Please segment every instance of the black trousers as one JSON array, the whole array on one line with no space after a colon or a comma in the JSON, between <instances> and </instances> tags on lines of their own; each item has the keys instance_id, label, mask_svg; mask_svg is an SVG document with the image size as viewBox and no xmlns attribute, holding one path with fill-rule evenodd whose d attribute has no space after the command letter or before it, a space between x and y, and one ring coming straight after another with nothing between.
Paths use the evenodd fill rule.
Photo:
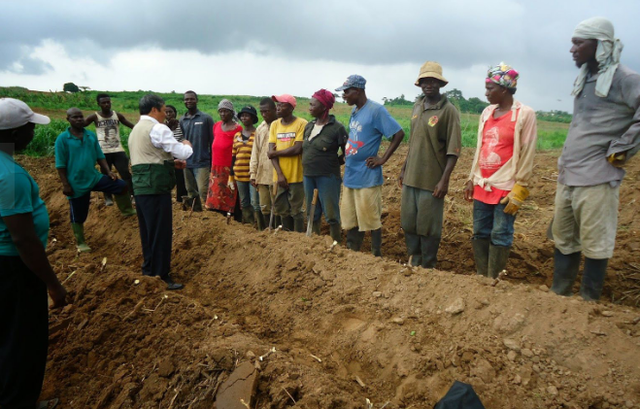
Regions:
<instances>
[{"instance_id":1,"label":"black trousers","mask_svg":"<svg viewBox=\"0 0 640 409\"><path fill-rule=\"evenodd\" d=\"M148 195L136 195L135 198L142 248L143 257L142 274L152 276L158 276L166 280L169 276L171 259L172 243L172 216L171 193L166 194Z\"/></svg>"},{"instance_id":2,"label":"black trousers","mask_svg":"<svg viewBox=\"0 0 640 409\"><path fill-rule=\"evenodd\" d=\"M4 409L33 409L37 403L42 387L47 356L48 338L48 299L46 286L24 263L19 256L0 256L0 406Z\"/></svg>"},{"instance_id":3,"label":"black trousers","mask_svg":"<svg viewBox=\"0 0 640 409\"><path fill-rule=\"evenodd\" d=\"M129 168L129 159L125 152L118 152L114 153L109 153L104 155L110 170L114 165L116 169L122 180L126 182L129 191L129 195L134 195L134 192L132 182L132 177ZM105 193L105 197L108 195Z\"/></svg>"},{"instance_id":4,"label":"black trousers","mask_svg":"<svg viewBox=\"0 0 640 409\"><path fill-rule=\"evenodd\" d=\"M184 173L184 169L175 169L176 179L176 198L178 202L182 202L182 197L188 195L188 192L185 185Z\"/></svg>"}]
</instances>

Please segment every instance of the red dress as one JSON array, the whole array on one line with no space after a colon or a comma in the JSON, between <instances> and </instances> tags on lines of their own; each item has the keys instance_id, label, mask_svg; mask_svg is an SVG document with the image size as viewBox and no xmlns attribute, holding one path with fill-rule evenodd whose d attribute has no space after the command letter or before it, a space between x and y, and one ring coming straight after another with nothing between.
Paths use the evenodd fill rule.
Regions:
<instances>
[{"instance_id":1,"label":"red dress","mask_svg":"<svg viewBox=\"0 0 640 409\"><path fill-rule=\"evenodd\" d=\"M230 131L224 131L222 128L222 122L220 121L214 124L213 130L214 140L212 146L212 162L207 199L205 205L207 209L233 213L237 196L237 189L231 190L228 186L228 182L232 161L232 153L233 139L236 133L242 130L242 126L238 125Z\"/></svg>"}]
</instances>

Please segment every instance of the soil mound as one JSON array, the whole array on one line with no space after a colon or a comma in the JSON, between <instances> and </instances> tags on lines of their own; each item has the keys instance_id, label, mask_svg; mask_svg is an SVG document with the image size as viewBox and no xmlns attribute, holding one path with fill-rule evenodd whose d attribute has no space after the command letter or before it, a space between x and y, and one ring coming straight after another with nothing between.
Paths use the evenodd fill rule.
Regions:
<instances>
[{"instance_id":1,"label":"soil mound","mask_svg":"<svg viewBox=\"0 0 640 409\"><path fill-rule=\"evenodd\" d=\"M471 209L459 198L471 153L465 150L450 188L440 263L441 271L407 267L402 233L399 227L399 191L395 181L404 151L386 169L383 259L333 246L329 237L310 237L281 231L260 233L211 213L190 213L174 208L173 279L186 284L184 291L166 293L162 281L139 274L141 257L136 218L123 219L114 208L103 207L102 198L95 194L85 231L93 253L77 255L68 221L68 210L51 159L20 159L38 182L50 212L52 229L48 252L55 270L70 291L73 304L51 314L49 359L43 397L59 397L64 408L214 408L215 395L234 368L248 361L259 368L258 386L252 408L367 408L366 398L377 408L432 408L456 379L472 384L487 408L612 408L640 406L640 311L633 306L635 267L638 262L636 209L638 166L630 168L621 193L620 232L606 287L608 298L624 304L595 304L549 294L553 245L544 236L553 205L555 158L550 154L540 154L533 194L520 214L516 226L517 236L506 279L492 280L475 276L470 245Z\"/></svg>"}]
</instances>

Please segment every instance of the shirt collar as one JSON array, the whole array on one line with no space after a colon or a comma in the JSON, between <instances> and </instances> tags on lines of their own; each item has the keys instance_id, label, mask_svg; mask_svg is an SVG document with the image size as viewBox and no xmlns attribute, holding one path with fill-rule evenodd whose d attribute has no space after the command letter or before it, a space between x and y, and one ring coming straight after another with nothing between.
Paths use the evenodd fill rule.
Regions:
<instances>
[{"instance_id":1,"label":"shirt collar","mask_svg":"<svg viewBox=\"0 0 640 409\"><path fill-rule=\"evenodd\" d=\"M424 107L424 103L426 100L426 96L423 96L420 100L420 102L423 108L423 110L437 110L441 109L448 100L446 96L447 95L441 94L441 98L436 105L430 106L429 107L425 109Z\"/></svg>"},{"instance_id":2,"label":"shirt collar","mask_svg":"<svg viewBox=\"0 0 640 409\"><path fill-rule=\"evenodd\" d=\"M155 124L159 124L159 121L158 121L154 118L150 116L146 115L141 115L140 118L140 120L147 120L153 122Z\"/></svg>"},{"instance_id":3,"label":"shirt collar","mask_svg":"<svg viewBox=\"0 0 640 409\"><path fill-rule=\"evenodd\" d=\"M334 123L335 123L336 120L334 115L330 114L329 113L329 118L327 124L324 125L328 125ZM314 124L317 122L317 118L315 118L310 122Z\"/></svg>"},{"instance_id":4,"label":"shirt collar","mask_svg":"<svg viewBox=\"0 0 640 409\"><path fill-rule=\"evenodd\" d=\"M67 135L65 136L68 138L70 138L79 139L71 133L71 128L69 125L66 130ZM85 128L83 130L83 137L90 135L89 131Z\"/></svg>"}]
</instances>

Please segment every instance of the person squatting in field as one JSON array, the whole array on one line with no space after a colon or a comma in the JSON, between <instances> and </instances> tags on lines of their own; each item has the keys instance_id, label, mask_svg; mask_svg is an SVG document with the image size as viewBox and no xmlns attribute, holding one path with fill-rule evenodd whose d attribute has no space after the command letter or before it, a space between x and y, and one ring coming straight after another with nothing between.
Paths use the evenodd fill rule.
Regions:
<instances>
[{"instance_id":1,"label":"person squatting in field","mask_svg":"<svg viewBox=\"0 0 640 409\"><path fill-rule=\"evenodd\" d=\"M528 186L533 172L534 159L537 137L537 124L534 110L514 99L519 73L509 65L501 63L488 70L485 82L485 95L490 104L481 114L478 127L477 146L468 180L464 192L464 198L473 204L473 231L472 244L477 273L492 278L497 278L499 274L506 266L513 241L514 225L517 211L529 194Z\"/></svg>"},{"instance_id":2,"label":"person squatting in field","mask_svg":"<svg viewBox=\"0 0 640 409\"><path fill-rule=\"evenodd\" d=\"M126 217L135 215L127 185L123 180L117 178L112 172L97 139L95 134L85 128L85 120L81 111L77 108L69 108L67 112L67 120L70 126L56 138L55 145L56 168L63 187L62 192L68 197L70 208L70 219L79 252L88 252L92 249L86 244L84 234L84 224L89 213L91 191L98 191L114 195L116 203L122 215ZM96 161L101 168L103 175L95 169Z\"/></svg>"},{"instance_id":3,"label":"person squatting in field","mask_svg":"<svg viewBox=\"0 0 640 409\"><path fill-rule=\"evenodd\" d=\"M121 142L120 131L120 122L131 129L135 126L121 114L111 109L111 99L109 95L104 93L100 93L96 96L96 100L101 110L90 115L85 119L85 126L95 124L98 141L110 169L114 165L121 178L126 182L130 195L134 194L131 180L131 176L129 168L129 159L125 152ZM107 206L113 205L113 199L110 193L104 192L105 202Z\"/></svg>"},{"instance_id":4,"label":"person squatting in field","mask_svg":"<svg viewBox=\"0 0 640 409\"><path fill-rule=\"evenodd\" d=\"M424 94L414 105L411 120L411 129L408 152L399 177L399 183L402 190L401 215L401 224L404 231L407 250L412 265L427 268L435 268L437 260L437 254L441 238L444 208L444 198L448 191L450 177L458 158L462 144L461 140L460 117L458 111L439 90L449 83L442 75L442 67L436 62L429 61L423 64L415 84L421 88Z\"/></svg>"},{"instance_id":5,"label":"person squatting in field","mask_svg":"<svg viewBox=\"0 0 640 409\"><path fill-rule=\"evenodd\" d=\"M382 165L386 163L398 147L405 135L403 129L382 105L367 98L365 90L366 79L359 75L350 75L336 91L343 92L343 98L348 105L353 106L349 123L349 136L347 144L342 199L340 211L342 227L347 231L347 248L359 252L366 231L371 231L371 251L376 256L381 256L382 234L381 214L382 210ZM382 138L391 136L391 142L382 157L377 157Z\"/></svg>"},{"instance_id":6,"label":"person squatting in field","mask_svg":"<svg viewBox=\"0 0 640 409\"><path fill-rule=\"evenodd\" d=\"M574 282L577 278L582 252L585 257L580 294L584 300L598 300L602 292L608 260L613 254L616 235L620 185L625 175L624 167L640 148L640 75L619 63L623 45L614 35L614 28L611 22L601 17L594 17L579 23L573 34L570 52L579 70L572 93L575 97L573 117L561 155L558 161L558 175L552 231L555 244L553 285L550 290L561 295L571 295Z\"/></svg>"}]
</instances>

